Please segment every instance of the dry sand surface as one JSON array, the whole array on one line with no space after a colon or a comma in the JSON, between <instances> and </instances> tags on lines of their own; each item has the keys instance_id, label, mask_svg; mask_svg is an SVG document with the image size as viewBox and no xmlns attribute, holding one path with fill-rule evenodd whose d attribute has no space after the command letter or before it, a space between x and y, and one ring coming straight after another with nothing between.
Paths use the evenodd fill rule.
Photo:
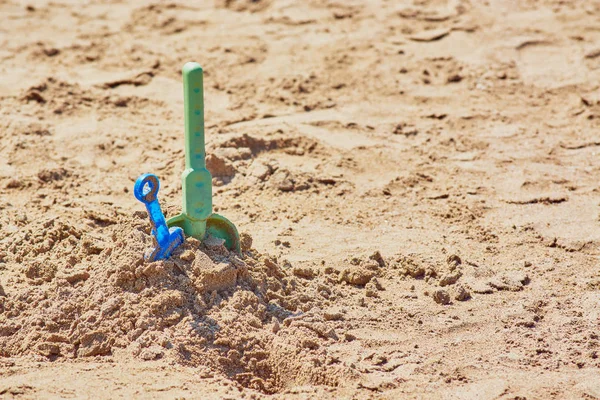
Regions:
<instances>
[{"instance_id":1,"label":"dry sand surface","mask_svg":"<svg viewBox=\"0 0 600 400\"><path fill-rule=\"evenodd\" d=\"M0 0L0 398L321 399L325 398L530 399L600 399L600 231L599 214L600 138L600 2L547 0L414 0L410 1L246 0L173 1L73 0L34 1ZM230 254L218 241L187 240L168 261L144 262L142 253L152 247L149 219L131 190L140 173L155 172L163 182L159 197L167 217L180 213L183 162L183 100L180 67L189 60L204 66L208 164L213 176L214 209L236 223L242 235L243 255Z\"/></svg>"}]
</instances>

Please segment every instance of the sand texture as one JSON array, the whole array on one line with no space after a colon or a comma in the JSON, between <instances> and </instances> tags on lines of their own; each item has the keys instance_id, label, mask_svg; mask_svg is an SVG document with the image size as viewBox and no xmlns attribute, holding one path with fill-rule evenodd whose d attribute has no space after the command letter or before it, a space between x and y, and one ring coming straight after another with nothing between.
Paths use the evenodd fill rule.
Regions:
<instances>
[{"instance_id":1,"label":"sand texture","mask_svg":"<svg viewBox=\"0 0 600 400\"><path fill-rule=\"evenodd\" d=\"M0 1L0 399L74 398L255 399L600 399L600 234L599 215L600 138L600 1L518 0L297 1L285 0L135 1L113 0ZM242 234L242 254L230 253L219 240L187 239L167 261L145 262L143 254L153 247L150 220L132 192L135 179L143 173L154 172L161 180L159 199L167 218L181 212L181 173L184 169L182 65L195 60L204 67L207 165L213 176L213 209L235 223Z\"/></svg>"}]
</instances>

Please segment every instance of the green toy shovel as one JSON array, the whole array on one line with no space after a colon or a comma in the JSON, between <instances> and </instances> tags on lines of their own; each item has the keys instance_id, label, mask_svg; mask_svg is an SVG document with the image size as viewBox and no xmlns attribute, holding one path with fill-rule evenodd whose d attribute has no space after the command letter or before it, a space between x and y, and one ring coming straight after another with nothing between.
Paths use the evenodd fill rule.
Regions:
<instances>
[{"instance_id":1,"label":"green toy shovel","mask_svg":"<svg viewBox=\"0 0 600 400\"><path fill-rule=\"evenodd\" d=\"M239 235L235 225L224 217L212 212L212 177L206 166L205 155L204 120L203 81L203 71L201 66L194 62L187 62L183 68L184 101L185 123L185 164L186 168L182 175L183 197L183 205L181 214L166 221L169 227L181 227L186 235L202 240L208 235L226 240L224 245L233 252L241 253Z\"/></svg>"}]
</instances>

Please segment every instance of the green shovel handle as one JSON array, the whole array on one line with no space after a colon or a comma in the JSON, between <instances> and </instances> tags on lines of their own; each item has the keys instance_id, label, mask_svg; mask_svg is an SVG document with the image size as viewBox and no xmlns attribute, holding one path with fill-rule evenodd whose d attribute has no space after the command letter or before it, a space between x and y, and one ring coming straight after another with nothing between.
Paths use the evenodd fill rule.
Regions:
<instances>
[{"instance_id":1,"label":"green shovel handle","mask_svg":"<svg viewBox=\"0 0 600 400\"><path fill-rule=\"evenodd\" d=\"M182 72L183 74L184 96L185 140L186 146L185 150L186 168L197 169L206 169L205 156L204 110L203 89L203 72L202 67L197 63L193 62L189 62L184 65Z\"/></svg>"},{"instance_id":2,"label":"green shovel handle","mask_svg":"<svg viewBox=\"0 0 600 400\"><path fill-rule=\"evenodd\" d=\"M184 102L185 136L185 152L186 168L182 175L183 191L183 213L193 220L206 220L212 213L212 176L206 167L205 152L203 83L203 71L201 66L194 62L188 62L183 66Z\"/></svg>"}]
</instances>

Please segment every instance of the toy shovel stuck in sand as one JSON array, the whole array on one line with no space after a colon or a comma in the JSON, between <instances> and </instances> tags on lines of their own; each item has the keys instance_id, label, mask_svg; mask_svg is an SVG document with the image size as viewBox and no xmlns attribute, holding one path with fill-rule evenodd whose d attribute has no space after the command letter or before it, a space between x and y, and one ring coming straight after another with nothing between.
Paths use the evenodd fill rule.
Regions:
<instances>
[{"instance_id":1,"label":"toy shovel stuck in sand","mask_svg":"<svg viewBox=\"0 0 600 400\"><path fill-rule=\"evenodd\" d=\"M182 175L183 194L183 205L181 214L166 221L169 227L181 227L186 235L194 237L202 241L208 235L223 239L227 248L240 254L240 239L236 226L224 217L212 212L212 177L206 166L205 155L204 120L203 83L203 71L201 66L194 62L187 62L183 68L185 135L185 164L186 168Z\"/></svg>"},{"instance_id":2,"label":"toy shovel stuck in sand","mask_svg":"<svg viewBox=\"0 0 600 400\"><path fill-rule=\"evenodd\" d=\"M142 174L136 181L134 187L134 196L145 205L152 224L152 234L154 237L156 247L145 257L149 261L156 261L168 258L175 249L184 242L184 235L182 229L177 227L168 228L163 214L158 201L158 193L160 184L157 176L153 174Z\"/></svg>"}]
</instances>

